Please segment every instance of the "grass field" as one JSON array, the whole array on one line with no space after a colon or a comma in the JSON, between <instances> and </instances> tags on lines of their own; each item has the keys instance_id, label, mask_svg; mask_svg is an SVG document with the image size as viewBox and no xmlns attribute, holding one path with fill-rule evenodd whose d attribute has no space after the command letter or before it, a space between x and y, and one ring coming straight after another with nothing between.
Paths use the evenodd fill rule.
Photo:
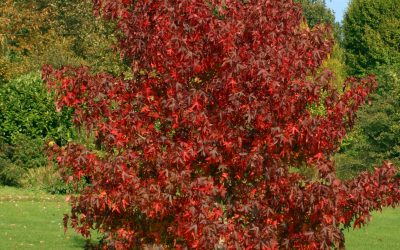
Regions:
<instances>
[{"instance_id":1,"label":"grass field","mask_svg":"<svg viewBox=\"0 0 400 250\"><path fill-rule=\"evenodd\" d=\"M21 249L59 250L84 249L86 243L85 239L70 230L64 236L62 221L63 214L69 211L68 205L64 200L64 196L51 195L41 192L25 190L7 187L0 187L0 249L14 250ZM396 250L400 249L400 209L393 209L387 208L381 213L374 213L373 220L367 227L357 230L351 229L345 232L346 238L346 248L349 250Z\"/></svg>"},{"instance_id":2,"label":"grass field","mask_svg":"<svg viewBox=\"0 0 400 250\"><path fill-rule=\"evenodd\" d=\"M395 209L389 208L385 208L382 213L373 213L373 218L369 225L363 228L355 230L351 229L345 232L346 240L346 250L400 250L400 208Z\"/></svg>"},{"instance_id":3,"label":"grass field","mask_svg":"<svg viewBox=\"0 0 400 250\"><path fill-rule=\"evenodd\" d=\"M64 201L65 197L61 196L49 195L42 192L24 190L6 187L0 187L0 249L15 250L24 249L57 250L84 249L87 241L82 237L69 230L64 234L62 222L63 214L68 212L68 204Z\"/></svg>"}]
</instances>

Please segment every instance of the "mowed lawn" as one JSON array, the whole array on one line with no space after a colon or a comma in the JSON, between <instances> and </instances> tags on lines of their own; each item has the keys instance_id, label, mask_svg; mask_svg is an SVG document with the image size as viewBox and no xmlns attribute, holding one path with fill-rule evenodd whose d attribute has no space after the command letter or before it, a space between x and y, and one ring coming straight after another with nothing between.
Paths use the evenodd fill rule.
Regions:
<instances>
[{"instance_id":1,"label":"mowed lawn","mask_svg":"<svg viewBox=\"0 0 400 250\"><path fill-rule=\"evenodd\" d=\"M25 190L7 187L0 187L0 249L44 249L55 250L84 249L86 244L86 240L70 230L64 235L62 221L63 214L69 212L69 205L64 201L66 197L59 195L51 195L41 192ZM372 222L366 227L356 230L351 229L345 231L346 239L346 250L395 250L400 249L400 208L397 209L385 208L382 213L374 213ZM96 242L95 238L92 242Z\"/></svg>"},{"instance_id":2,"label":"mowed lawn","mask_svg":"<svg viewBox=\"0 0 400 250\"><path fill-rule=\"evenodd\" d=\"M65 201L65 197L60 195L51 195L41 192L25 190L7 187L0 187L0 249L14 250L15 249L44 249L55 250L84 249L87 241L82 237L73 232L73 230L69 230L64 234L62 219L64 213L68 213L69 207Z\"/></svg>"},{"instance_id":3,"label":"mowed lawn","mask_svg":"<svg viewBox=\"0 0 400 250\"><path fill-rule=\"evenodd\" d=\"M400 250L400 207L395 209L391 208L385 208L382 213L378 212L373 213L372 221L366 227L359 229L355 230L351 229L345 231L346 241L346 250Z\"/></svg>"}]
</instances>

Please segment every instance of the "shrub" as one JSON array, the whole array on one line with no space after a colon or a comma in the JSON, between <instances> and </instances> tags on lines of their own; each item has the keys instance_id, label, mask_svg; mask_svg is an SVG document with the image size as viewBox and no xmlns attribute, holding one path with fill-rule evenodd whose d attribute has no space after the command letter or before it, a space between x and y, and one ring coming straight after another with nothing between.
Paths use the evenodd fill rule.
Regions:
<instances>
[{"instance_id":1,"label":"shrub","mask_svg":"<svg viewBox=\"0 0 400 250\"><path fill-rule=\"evenodd\" d=\"M26 139L39 140L50 136L55 139L58 144L64 144L72 137L71 122L71 111L65 109L61 112L57 112L54 105L54 101L51 94L49 94L42 81L39 73L31 73L12 80L2 85L0 89L0 136L2 136L6 143L17 145L21 139L20 145L24 145ZM26 149L21 148L21 150L30 150Z\"/></svg>"},{"instance_id":2,"label":"shrub","mask_svg":"<svg viewBox=\"0 0 400 250\"><path fill-rule=\"evenodd\" d=\"M356 111L375 87L374 78L346 80L343 95L333 86L331 72L318 70L332 49L331 30L320 25L311 29L300 28L302 21L300 6L287 0L221 1L186 0L146 1L129 1L99 0L95 2L97 13L118 23L121 53L132 60L132 80L105 74L91 74L89 69L67 67L57 70L47 67L43 68L43 77L55 92L57 107L67 106L74 109L74 122L94 134L103 154L78 143L70 143L63 148L51 144L49 150L62 168L65 180L75 183L85 177L90 183L79 195L73 196L71 214L63 219L84 236L89 236L91 227L105 234L105 249L132 249L155 243L178 249L321 249L342 248L345 240L340 228L362 225L368 221L371 211L386 206L398 204L400 195L396 169L389 163L371 173L364 173L353 179L341 181L337 178L331 157L354 120ZM312 115L308 108L321 100L323 92L326 115ZM314 169L315 176L308 178L293 170L305 166Z\"/></svg>"},{"instance_id":3,"label":"shrub","mask_svg":"<svg viewBox=\"0 0 400 250\"><path fill-rule=\"evenodd\" d=\"M0 157L1 163L0 183L10 185L19 185L19 180L24 174L29 169L41 167L47 165L47 157L44 153L44 145L47 137L52 137L60 145L64 145L67 141L73 137L74 133L72 129L71 112L70 110L65 109L60 112L56 112L52 95L48 93L38 73L32 73L7 82L3 83L0 89L0 142L1 140Z\"/></svg>"},{"instance_id":4,"label":"shrub","mask_svg":"<svg viewBox=\"0 0 400 250\"><path fill-rule=\"evenodd\" d=\"M40 189L52 194L71 194L74 190L73 184L69 183L65 183L62 178L58 169L49 165L41 167L29 169L23 173L19 180L19 184L24 188L35 189ZM83 188L86 184L84 180L80 184L80 188Z\"/></svg>"},{"instance_id":5,"label":"shrub","mask_svg":"<svg viewBox=\"0 0 400 250\"><path fill-rule=\"evenodd\" d=\"M50 185L59 179L61 180L61 178L54 170L51 166L45 166L36 168L30 169L28 169L20 179L20 185L25 188L31 188L29 189L36 188L42 189L45 187Z\"/></svg>"},{"instance_id":6,"label":"shrub","mask_svg":"<svg viewBox=\"0 0 400 250\"><path fill-rule=\"evenodd\" d=\"M34 168L42 166L47 163L47 159L44 153L44 147L42 139L32 139L25 136L21 134L15 134L11 142L8 142L3 138L0 139L0 162L1 160L0 169L0 184L8 185L19 186L20 179L24 174L26 170L30 168Z\"/></svg>"}]
</instances>

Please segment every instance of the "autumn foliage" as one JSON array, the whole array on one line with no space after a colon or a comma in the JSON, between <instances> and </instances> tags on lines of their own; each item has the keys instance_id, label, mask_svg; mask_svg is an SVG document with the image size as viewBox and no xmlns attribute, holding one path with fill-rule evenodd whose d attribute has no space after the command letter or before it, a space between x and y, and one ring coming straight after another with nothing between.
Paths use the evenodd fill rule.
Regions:
<instances>
[{"instance_id":1,"label":"autumn foliage","mask_svg":"<svg viewBox=\"0 0 400 250\"><path fill-rule=\"evenodd\" d=\"M50 149L64 173L67 181L75 182L83 177L90 182L80 194L71 197L72 209L64 221L87 237L92 227L105 234L104 248L131 249L154 243L177 249L326 249L343 247L344 237L339 228L362 225L368 221L371 211L398 204L400 195L396 168L388 163L371 173L364 173L354 180L342 181L337 178L331 157L354 120L356 111L376 86L374 78L359 79L351 78L346 81L343 94L330 85L334 77L330 72L317 70L331 51L332 41L329 27L317 26L311 30L304 27L300 6L287 0L220 1L216 0L140 0L95 0L94 4L97 15L116 21L120 35L119 46L122 56L132 61L132 78L122 76L118 78L105 74L91 74L88 68L43 68L43 77L57 94L56 102L59 107L66 106L75 109L74 122L94 134L98 148L92 149L73 142L63 148L50 144ZM309 110L314 105L323 105L325 114L315 115ZM314 176L303 174L303 168L314 170Z\"/></svg>"}]
</instances>

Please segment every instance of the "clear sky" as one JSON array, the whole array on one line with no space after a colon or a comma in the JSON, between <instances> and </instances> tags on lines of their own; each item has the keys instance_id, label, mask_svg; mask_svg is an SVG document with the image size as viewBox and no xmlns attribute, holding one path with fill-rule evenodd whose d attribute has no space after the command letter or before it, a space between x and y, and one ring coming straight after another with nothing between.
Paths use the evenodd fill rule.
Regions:
<instances>
[{"instance_id":1,"label":"clear sky","mask_svg":"<svg viewBox=\"0 0 400 250\"><path fill-rule=\"evenodd\" d=\"M341 22L343 18L344 14L345 10L346 11L349 1L350 0L326 0L326 3L328 7L332 9L335 13L335 17L337 22Z\"/></svg>"}]
</instances>

